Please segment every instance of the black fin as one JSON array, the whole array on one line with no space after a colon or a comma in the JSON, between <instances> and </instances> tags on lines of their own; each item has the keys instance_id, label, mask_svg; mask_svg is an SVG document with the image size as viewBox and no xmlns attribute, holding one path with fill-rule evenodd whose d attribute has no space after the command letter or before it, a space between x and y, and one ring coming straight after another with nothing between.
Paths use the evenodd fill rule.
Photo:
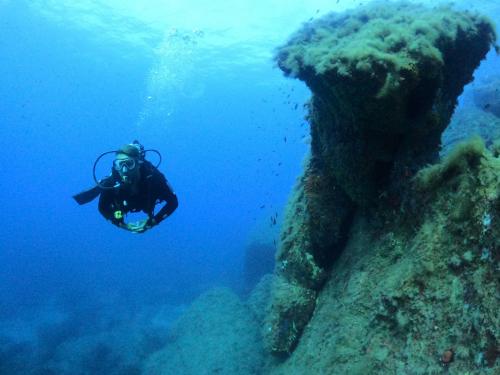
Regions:
<instances>
[{"instance_id":1,"label":"black fin","mask_svg":"<svg viewBox=\"0 0 500 375\"><path fill-rule=\"evenodd\" d=\"M88 203L94 200L102 191L102 189L98 186L96 186L92 188L75 195L73 197L78 204L81 205Z\"/></svg>"}]
</instances>

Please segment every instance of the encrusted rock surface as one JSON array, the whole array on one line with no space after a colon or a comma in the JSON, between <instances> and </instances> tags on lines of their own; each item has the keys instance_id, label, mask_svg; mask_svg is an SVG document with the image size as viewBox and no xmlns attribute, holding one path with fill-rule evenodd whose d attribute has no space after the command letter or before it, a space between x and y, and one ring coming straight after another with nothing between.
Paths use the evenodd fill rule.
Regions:
<instances>
[{"instance_id":1,"label":"encrusted rock surface","mask_svg":"<svg viewBox=\"0 0 500 375\"><path fill-rule=\"evenodd\" d=\"M421 167L438 160L441 136L449 122L464 85L472 80L472 74L495 41L494 27L486 18L466 12L459 12L446 7L430 9L420 5L384 2L372 4L341 14L332 14L306 24L277 53L277 65L288 75L303 80L313 93L309 106L312 142L311 153L304 171L290 199L277 258L276 272L280 279L271 310L265 344L268 349L277 354L286 354L292 351L314 309L314 296L320 291L331 266L344 248L352 218L361 211L372 216L387 206L402 206L413 199L410 180Z\"/></svg>"},{"instance_id":2,"label":"encrusted rock surface","mask_svg":"<svg viewBox=\"0 0 500 375\"><path fill-rule=\"evenodd\" d=\"M481 140L477 138L455 148L441 163L422 170L413 181L413 201L405 207L380 209L372 216L359 213L355 218L345 250L333 266L329 279L317 298L315 311L294 351L285 361L273 366L271 374L309 373L314 374L441 374L446 370L448 374L497 374L499 370L500 318L498 311L500 290L500 144L491 152L487 150ZM453 360L445 363L442 358L446 351L453 351Z\"/></svg>"}]
</instances>

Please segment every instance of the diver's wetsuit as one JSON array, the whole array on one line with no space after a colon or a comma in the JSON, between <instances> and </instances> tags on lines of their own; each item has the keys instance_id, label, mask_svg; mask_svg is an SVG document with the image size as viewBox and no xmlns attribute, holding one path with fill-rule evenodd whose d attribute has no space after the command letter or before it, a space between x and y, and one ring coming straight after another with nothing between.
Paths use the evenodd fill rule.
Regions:
<instances>
[{"instance_id":1,"label":"diver's wetsuit","mask_svg":"<svg viewBox=\"0 0 500 375\"><path fill-rule=\"evenodd\" d=\"M158 224L164 219L174 212L178 205L178 199L163 174L148 161L144 161L141 165L140 178L137 188L137 193L132 195L128 190L119 187L115 189L103 190L100 195L99 204L99 211L103 216L117 226L124 223L123 217L126 213L143 211ZM104 185L114 186L117 176L112 176L101 182ZM154 214L154 208L158 202L166 201L166 204L161 208L157 214ZM121 211L122 215L115 216L115 211Z\"/></svg>"}]
</instances>

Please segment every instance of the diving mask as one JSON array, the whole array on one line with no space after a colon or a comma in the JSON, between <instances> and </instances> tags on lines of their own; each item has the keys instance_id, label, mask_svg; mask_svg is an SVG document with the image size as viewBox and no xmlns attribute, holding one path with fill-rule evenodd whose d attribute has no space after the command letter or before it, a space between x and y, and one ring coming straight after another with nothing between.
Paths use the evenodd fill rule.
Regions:
<instances>
[{"instance_id":1,"label":"diving mask","mask_svg":"<svg viewBox=\"0 0 500 375\"><path fill-rule=\"evenodd\" d=\"M136 165L136 160L131 158L126 158L128 159L115 159L113 163L113 166L115 170L122 173L126 173L135 169Z\"/></svg>"}]
</instances>

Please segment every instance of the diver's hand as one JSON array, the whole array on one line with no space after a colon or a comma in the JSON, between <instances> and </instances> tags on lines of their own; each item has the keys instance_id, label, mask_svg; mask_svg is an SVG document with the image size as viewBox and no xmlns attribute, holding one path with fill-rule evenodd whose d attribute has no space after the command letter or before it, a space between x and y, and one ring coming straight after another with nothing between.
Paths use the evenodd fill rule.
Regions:
<instances>
[{"instance_id":1,"label":"diver's hand","mask_svg":"<svg viewBox=\"0 0 500 375\"><path fill-rule=\"evenodd\" d=\"M125 224L125 223L120 224L119 226L133 233L142 233L156 225L156 222L153 217L139 221Z\"/></svg>"},{"instance_id":2,"label":"diver's hand","mask_svg":"<svg viewBox=\"0 0 500 375\"><path fill-rule=\"evenodd\" d=\"M148 219L132 223L128 223L126 226L126 229L133 233L143 233L148 229L151 227L147 226L147 220Z\"/></svg>"}]
</instances>

